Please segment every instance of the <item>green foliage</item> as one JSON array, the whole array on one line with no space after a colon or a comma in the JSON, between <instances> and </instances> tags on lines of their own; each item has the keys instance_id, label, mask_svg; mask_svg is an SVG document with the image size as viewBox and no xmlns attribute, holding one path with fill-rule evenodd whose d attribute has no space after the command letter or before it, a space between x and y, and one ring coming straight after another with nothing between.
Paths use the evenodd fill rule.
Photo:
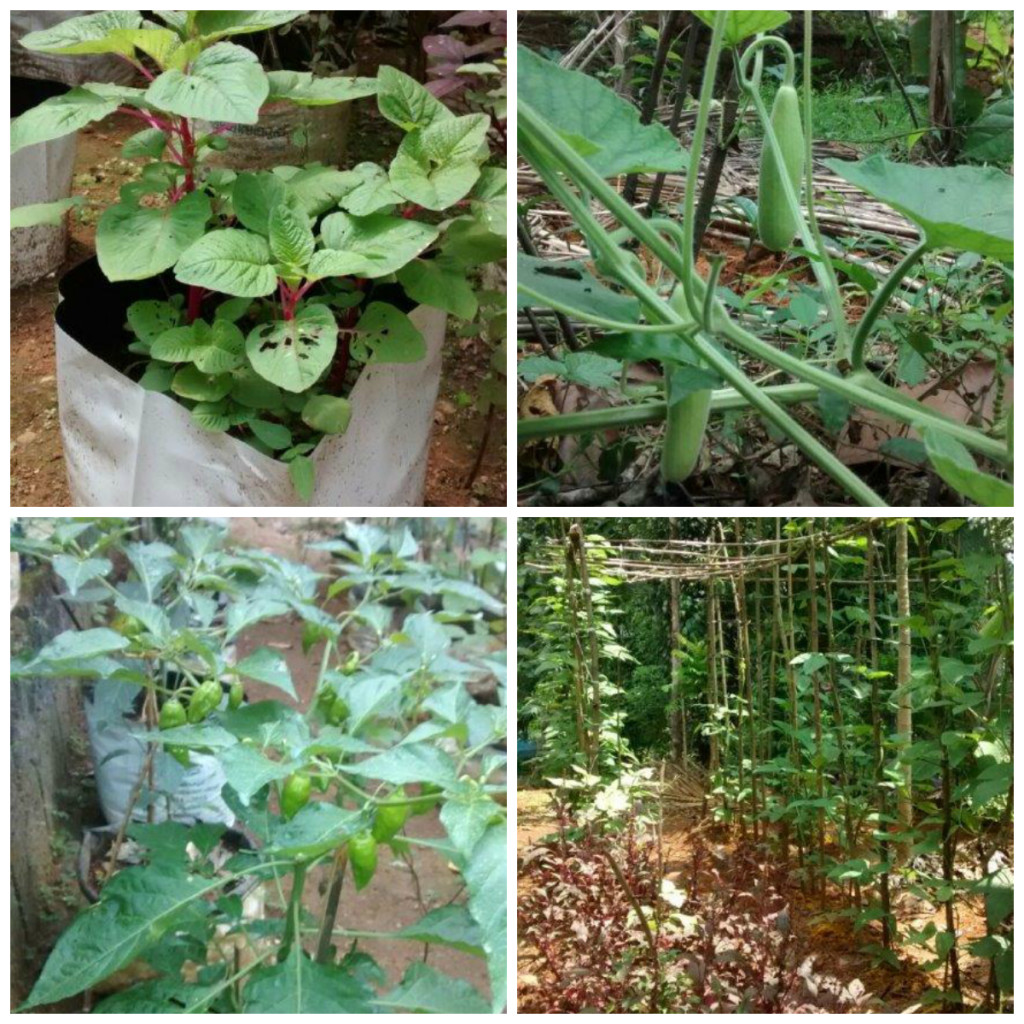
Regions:
<instances>
[{"instance_id":1,"label":"green foliage","mask_svg":"<svg viewBox=\"0 0 1024 1024\"><path fill-rule=\"evenodd\" d=\"M504 651L495 649L493 624L504 617L502 552L479 547L455 575L419 558L420 547L407 528L348 523L340 537L318 545L333 557L320 573L269 552L226 545L224 532L206 521L174 521L163 527L163 539L140 539L131 520L22 520L12 538L12 550L53 564L67 590L87 598L103 626L63 632L37 651L18 652L11 674L47 686L51 678L130 688L140 709L158 707L158 730L132 723L152 749L156 772L140 777L127 830L139 850L132 864L107 879L97 904L79 915L59 939L23 1008L32 1009L75 997L142 957L160 976L131 986L97 1006L97 1012L373 1012L400 1005L440 1011L454 1003L500 1013L506 1001L505 816L496 775L505 763ZM364 952L313 959L308 953L331 938L336 922L303 909L303 883L308 870L350 862L358 889L374 883L378 837L398 848L407 814L439 805L442 835L416 856L438 855L462 875L466 896L385 939L456 946L487 961L490 997L433 970L414 974L390 993L381 967ZM215 757L226 780L222 791L237 826L256 838L256 848L225 858L215 851L225 827L172 820L144 825L148 808L171 806L191 757ZM278 650L258 647L236 664L232 652L234 638L251 627L287 620L302 622L319 667L308 710L300 709L288 664ZM292 896L283 916L243 920L234 887L240 880L267 885L268 900L281 892L290 874ZM207 952L228 935L260 952L243 968ZM467 682L495 679L498 705L477 704L468 694ZM256 680L287 698L243 701L243 679ZM352 631L358 629L360 654L352 658ZM187 962L205 965L198 973L182 970Z\"/></svg>"}]
</instances>

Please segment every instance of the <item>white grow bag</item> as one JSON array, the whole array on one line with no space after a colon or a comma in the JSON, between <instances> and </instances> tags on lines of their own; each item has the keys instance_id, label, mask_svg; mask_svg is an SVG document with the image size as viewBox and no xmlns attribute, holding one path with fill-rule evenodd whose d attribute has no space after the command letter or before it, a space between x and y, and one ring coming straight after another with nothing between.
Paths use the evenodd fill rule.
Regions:
<instances>
[{"instance_id":1,"label":"white grow bag","mask_svg":"<svg viewBox=\"0 0 1024 1024\"><path fill-rule=\"evenodd\" d=\"M145 390L72 338L58 322L56 326L57 386L62 439L73 505L103 507L285 507L303 505L289 478L287 466L229 435L204 431L192 422L189 412L171 397ZM439 386L446 314L437 308L418 306L408 315L424 336L427 355L416 363L365 366L349 396L353 413L346 434L326 438L311 455L316 468L315 489L309 506L409 506L422 504L434 404Z\"/></svg>"}]
</instances>

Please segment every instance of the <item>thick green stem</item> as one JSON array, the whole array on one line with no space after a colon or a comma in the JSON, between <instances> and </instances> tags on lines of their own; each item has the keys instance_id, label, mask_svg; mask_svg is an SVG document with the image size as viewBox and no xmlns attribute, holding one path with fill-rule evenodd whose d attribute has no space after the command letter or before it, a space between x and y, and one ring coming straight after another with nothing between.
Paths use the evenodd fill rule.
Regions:
<instances>
[{"instance_id":1,"label":"thick green stem","mask_svg":"<svg viewBox=\"0 0 1024 1024\"><path fill-rule=\"evenodd\" d=\"M667 408L666 402L649 402L636 405L597 409L590 411L520 420L518 424L518 437L520 441L541 437L587 433L609 429L620 429L665 421ZM759 389L778 403L788 405L816 399L819 391L815 385L796 383L763 387ZM732 387L711 391L710 413L719 413L750 407L747 399Z\"/></svg>"}]
</instances>

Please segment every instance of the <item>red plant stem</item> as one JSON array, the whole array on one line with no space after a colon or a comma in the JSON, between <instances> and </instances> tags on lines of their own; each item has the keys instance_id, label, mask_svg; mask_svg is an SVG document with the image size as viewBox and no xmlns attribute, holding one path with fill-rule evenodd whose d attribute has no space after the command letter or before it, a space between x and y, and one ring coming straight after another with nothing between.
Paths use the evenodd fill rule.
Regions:
<instances>
[{"instance_id":1,"label":"red plant stem","mask_svg":"<svg viewBox=\"0 0 1024 1024\"><path fill-rule=\"evenodd\" d=\"M282 310L283 319L289 321L293 319L293 313L291 303L292 292L283 280L279 280L279 293Z\"/></svg>"},{"instance_id":2,"label":"red plant stem","mask_svg":"<svg viewBox=\"0 0 1024 1024\"><path fill-rule=\"evenodd\" d=\"M200 286L194 285L190 285L188 292L187 321L190 325L199 317L201 309L201 304L204 293L204 289Z\"/></svg>"},{"instance_id":3,"label":"red plant stem","mask_svg":"<svg viewBox=\"0 0 1024 1024\"><path fill-rule=\"evenodd\" d=\"M155 76L143 65L131 59L123 54L116 54L119 57L131 66L149 81L153 81Z\"/></svg>"},{"instance_id":4,"label":"red plant stem","mask_svg":"<svg viewBox=\"0 0 1024 1024\"><path fill-rule=\"evenodd\" d=\"M188 119L182 117L179 121L179 131L182 142L183 165L186 173L185 184L185 192L191 192L195 190L194 168L195 160L195 145Z\"/></svg>"},{"instance_id":5,"label":"red plant stem","mask_svg":"<svg viewBox=\"0 0 1024 1024\"><path fill-rule=\"evenodd\" d=\"M126 106L119 106L116 112L125 114L135 117L144 121L152 127L165 132L169 132L173 131L173 126L168 122L162 120L147 112Z\"/></svg>"},{"instance_id":6,"label":"red plant stem","mask_svg":"<svg viewBox=\"0 0 1024 1024\"><path fill-rule=\"evenodd\" d=\"M401 216L406 219L410 219L422 210L422 207L414 203L409 203L402 211Z\"/></svg>"}]
</instances>

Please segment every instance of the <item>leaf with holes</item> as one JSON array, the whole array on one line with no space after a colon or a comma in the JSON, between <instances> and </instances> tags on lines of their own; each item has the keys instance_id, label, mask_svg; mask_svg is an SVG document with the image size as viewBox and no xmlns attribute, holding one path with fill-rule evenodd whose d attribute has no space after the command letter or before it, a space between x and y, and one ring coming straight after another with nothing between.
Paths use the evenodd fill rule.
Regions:
<instances>
[{"instance_id":1,"label":"leaf with holes","mask_svg":"<svg viewBox=\"0 0 1024 1024\"><path fill-rule=\"evenodd\" d=\"M406 314L390 304L379 302L374 302L369 305L356 326L356 336L352 343L352 352L356 358L369 363L405 363L417 361L425 356L426 348L422 335Z\"/></svg>"},{"instance_id":2,"label":"leaf with holes","mask_svg":"<svg viewBox=\"0 0 1024 1024\"><path fill-rule=\"evenodd\" d=\"M246 351L253 369L265 379L288 391L301 392L312 386L331 363L336 350L338 329L332 311L324 305L316 304L303 307L292 320L274 322L257 326L246 339Z\"/></svg>"}]
</instances>

